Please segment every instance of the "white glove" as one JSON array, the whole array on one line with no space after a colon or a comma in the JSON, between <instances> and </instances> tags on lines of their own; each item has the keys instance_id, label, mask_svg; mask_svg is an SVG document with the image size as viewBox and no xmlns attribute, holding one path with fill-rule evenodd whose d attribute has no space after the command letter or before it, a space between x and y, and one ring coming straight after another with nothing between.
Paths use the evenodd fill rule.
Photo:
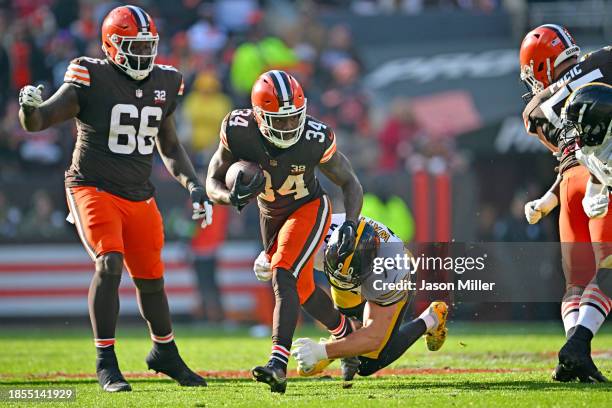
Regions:
<instances>
[{"instance_id":1,"label":"white glove","mask_svg":"<svg viewBox=\"0 0 612 408\"><path fill-rule=\"evenodd\" d=\"M582 205L586 215L590 218L601 218L606 216L608 210L609 196L606 185L600 184L595 184L589 179L586 186L585 195L582 201Z\"/></svg>"},{"instance_id":2,"label":"white glove","mask_svg":"<svg viewBox=\"0 0 612 408\"><path fill-rule=\"evenodd\" d=\"M210 201L206 200L201 204L197 202L192 203L193 209L192 219L197 220L202 219L201 226L203 229L212 224L213 214L213 207Z\"/></svg>"},{"instance_id":3,"label":"white glove","mask_svg":"<svg viewBox=\"0 0 612 408\"><path fill-rule=\"evenodd\" d=\"M269 256L263 250L258 256L254 262L253 269L258 280L263 282L268 281L272 278L272 273Z\"/></svg>"},{"instance_id":4,"label":"white glove","mask_svg":"<svg viewBox=\"0 0 612 408\"><path fill-rule=\"evenodd\" d=\"M31 85L26 85L20 90L19 97L19 105L24 108L29 109L34 109L41 105L43 101L42 96L43 85L39 85L35 87Z\"/></svg>"},{"instance_id":5,"label":"white glove","mask_svg":"<svg viewBox=\"0 0 612 408\"><path fill-rule=\"evenodd\" d=\"M316 364L320 361L328 358L324 341L318 343L311 339L307 338L298 338L293 344L292 352L291 353L298 363L298 368L306 372L313 369Z\"/></svg>"},{"instance_id":6,"label":"white glove","mask_svg":"<svg viewBox=\"0 0 612 408\"><path fill-rule=\"evenodd\" d=\"M534 224L540 221L542 217L547 215L559 204L558 199L556 195L549 191L539 199L529 202L525 204L525 215L527 220L529 224Z\"/></svg>"}]
</instances>

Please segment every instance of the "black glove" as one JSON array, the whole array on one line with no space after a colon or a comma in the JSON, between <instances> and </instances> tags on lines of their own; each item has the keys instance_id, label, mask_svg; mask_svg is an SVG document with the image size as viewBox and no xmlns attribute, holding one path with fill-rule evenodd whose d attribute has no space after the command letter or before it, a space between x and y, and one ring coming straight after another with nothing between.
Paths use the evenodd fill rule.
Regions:
<instances>
[{"instance_id":1,"label":"black glove","mask_svg":"<svg viewBox=\"0 0 612 408\"><path fill-rule=\"evenodd\" d=\"M248 203L251 199L263 191L265 186L265 179L262 172L258 172L248 184L244 184L242 181L243 172L239 171L229 196L231 204L240 212Z\"/></svg>"},{"instance_id":2,"label":"black glove","mask_svg":"<svg viewBox=\"0 0 612 408\"><path fill-rule=\"evenodd\" d=\"M197 220L202 219L201 227L204 228L212 223L213 210L212 206L212 202L207 197L203 186L196 186L191 188L190 192L190 196L192 203L193 210L192 219Z\"/></svg>"},{"instance_id":3,"label":"black glove","mask_svg":"<svg viewBox=\"0 0 612 408\"><path fill-rule=\"evenodd\" d=\"M338 240L339 244L338 249L338 262L343 262L350 254L354 252L356 240L357 226L354 221L346 220L339 229L339 236Z\"/></svg>"}]
</instances>

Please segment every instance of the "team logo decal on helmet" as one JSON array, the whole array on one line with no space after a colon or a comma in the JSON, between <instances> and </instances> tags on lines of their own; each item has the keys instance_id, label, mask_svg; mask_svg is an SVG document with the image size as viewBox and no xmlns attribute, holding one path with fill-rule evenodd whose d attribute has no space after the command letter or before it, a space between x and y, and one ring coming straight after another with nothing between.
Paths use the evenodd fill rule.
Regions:
<instances>
[{"instance_id":1,"label":"team logo decal on helmet","mask_svg":"<svg viewBox=\"0 0 612 408\"><path fill-rule=\"evenodd\" d=\"M147 77L153 68L156 55L159 38L154 21L144 10L135 6L122 6L114 9L107 15L102 24L102 48L108 59L132 78L136 80L141 80Z\"/></svg>"},{"instance_id":2,"label":"team logo decal on helmet","mask_svg":"<svg viewBox=\"0 0 612 408\"><path fill-rule=\"evenodd\" d=\"M264 73L257 80L253 86L251 96L253 111L260 130L263 136L274 145L280 148L288 148L299 141L305 124L306 112L306 100L302 87L295 78L283 71L273 70Z\"/></svg>"}]
</instances>

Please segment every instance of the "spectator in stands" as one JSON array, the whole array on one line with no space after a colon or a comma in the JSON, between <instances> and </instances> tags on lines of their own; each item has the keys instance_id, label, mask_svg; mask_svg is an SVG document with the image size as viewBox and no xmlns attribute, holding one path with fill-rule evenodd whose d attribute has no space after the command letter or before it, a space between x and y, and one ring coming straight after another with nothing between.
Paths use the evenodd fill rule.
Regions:
<instances>
[{"instance_id":1,"label":"spectator in stands","mask_svg":"<svg viewBox=\"0 0 612 408\"><path fill-rule=\"evenodd\" d=\"M347 26L339 24L331 28L328 32L326 43L326 47L321 51L320 60L320 70L319 75L324 82L333 82L334 72L336 68L339 64L344 64L348 60L353 61L357 66L357 72L361 72L363 68L362 58L353 43L352 34Z\"/></svg>"},{"instance_id":2,"label":"spectator in stands","mask_svg":"<svg viewBox=\"0 0 612 408\"><path fill-rule=\"evenodd\" d=\"M379 167L382 170L392 171L404 168L404 164L407 158L412 154L414 139L422 132L414 117L410 100L401 97L396 99L391 103L390 114L383 124L378 136L380 147Z\"/></svg>"},{"instance_id":3,"label":"spectator in stands","mask_svg":"<svg viewBox=\"0 0 612 408\"><path fill-rule=\"evenodd\" d=\"M545 232L543 226L539 224L530 225L524 222L524 205L525 199L524 194L516 193L510 204L509 212L495 223L493 233L496 242L520 242L545 241Z\"/></svg>"},{"instance_id":4,"label":"spectator in stands","mask_svg":"<svg viewBox=\"0 0 612 408\"><path fill-rule=\"evenodd\" d=\"M0 11L0 119L4 113L7 102L10 96L10 85L11 81L9 56L5 47L4 46L4 39L8 24L7 21L6 14Z\"/></svg>"},{"instance_id":5,"label":"spectator in stands","mask_svg":"<svg viewBox=\"0 0 612 408\"><path fill-rule=\"evenodd\" d=\"M50 238L59 236L65 233L65 215L55 207L49 193L43 190L38 190L33 194L31 206L24 217L22 222L19 227L19 233L25 237Z\"/></svg>"},{"instance_id":6,"label":"spectator in stands","mask_svg":"<svg viewBox=\"0 0 612 408\"><path fill-rule=\"evenodd\" d=\"M191 243L194 270L196 275L200 302L194 313L194 317L199 320L207 321L213 323L221 323L225 317L217 275L218 267L218 251L225 240L228 224L229 208L222 206L215 206L214 222L204 230L199 228L195 229L195 234L192 238Z\"/></svg>"},{"instance_id":7,"label":"spectator in stands","mask_svg":"<svg viewBox=\"0 0 612 408\"><path fill-rule=\"evenodd\" d=\"M214 10L207 4L202 4L198 10L200 18L197 22L188 29L187 34L190 48L194 53L209 54L215 54L220 51L227 41L227 36L225 31L221 30L216 21L214 15Z\"/></svg>"},{"instance_id":8,"label":"spectator in stands","mask_svg":"<svg viewBox=\"0 0 612 408\"><path fill-rule=\"evenodd\" d=\"M191 134L190 145L193 153L199 154L202 153L207 156L206 151L217 148L219 137L219 128L220 124L227 112L231 110L231 102L230 98L221 92L221 85L214 72L210 71L205 71L198 75L193 85L192 90L185 98L183 105L183 112L191 127Z\"/></svg>"},{"instance_id":9,"label":"spectator in stands","mask_svg":"<svg viewBox=\"0 0 612 408\"><path fill-rule=\"evenodd\" d=\"M369 110L369 100L367 96L359 83L360 73L359 65L355 60L349 59L345 59L334 64L332 72L333 81L329 88L321 95L321 102L323 110L322 119L337 131L358 136L368 136L370 131Z\"/></svg>"},{"instance_id":10,"label":"spectator in stands","mask_svg":"<svg viewBox=\"0 0 612 408\"><path fill-rule=\"evenodd\" d=\"M13 238L17 232L17 228L21 220L21 211L16 207L11 205L8 200L6 194L2 191L0 191L0 238Z\"/></svg>"},{"instance_id":11,"label":"spectator in stands","mask_svg":"<svg viewBox=\"0 0 612 408\"><path fill-rule=\"evenodd\" d=\"M8 51L11 64L11 84L13 90L18 90L28 84L37 83L50 77L49 72L45 70L44 57L41 51L35 43L29 30L29 28L25 21L19 20L14 23L12 34L12 41L9 42Z\"/></svg>"},{"instance_id":12,"label":"spectator in stands","mask_svg":"<svg viewBox=\"0 0 612 408\"><path fill-rule=\"evenodd\" d=\"M257 16L248 34L248 41L238 46L234 54L230 74L232 87L236 97L236 105L241 106L246 106L250 105L250 93L252 86L257 78L261 73L271 69L281 69L291 71L293 67L297 66L299 62L293 50L286 45L281 39L273 36L267 35L265 27L262 20L262 16Z\"/></svg>"}]
</instances>

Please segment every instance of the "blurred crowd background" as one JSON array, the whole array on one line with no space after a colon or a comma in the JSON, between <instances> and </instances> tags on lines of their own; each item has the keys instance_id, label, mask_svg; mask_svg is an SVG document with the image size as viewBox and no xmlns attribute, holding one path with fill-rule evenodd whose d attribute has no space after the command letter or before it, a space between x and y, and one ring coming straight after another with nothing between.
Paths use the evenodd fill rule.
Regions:
<instances>
[{"instance_id":1,"label":"blurred crowd background","mask_svg":"<svg viewBox=\"0 0 612 408\"><path fill-rule=\"evenodd\" d=\"M531 227L524 222L523 203L545 192L554 179L555 159L524 133L520 119L523 88L519 81L518 50L522 36L532 27L546 22L566 25L586 51L610 43L612 1L438 0L172 0L131 1L142 7L154 18L160 34L158 63L175 65L184 75L186 92L177 114L179 136L202 175L217 144L220 121L230 109L250 106L249 89L259 73L272 68L285 69L297 77L306 91L309 113L334 127L341 150L350 158L367 191L364 213L387 223L407 241L556 241L555 216ZM119 2L86 0L0 0L0 244L79 242L73 227L65 221L66 207L62 180L76 136L73 122L30 135L22 130L17 120L19 89L28 84L45 84L44 95L48 98L61 84L69 60L82 55L103 58L99 30L103 16ZM166 241L180 242L202 255L205 269L210 255L226 240L258 240L257 210L251 204L243 216L219 207L215 228L204 238L189 218L188 198L156 157L153 177L166 227ZM338 191L324 183L335 198ZM343 210L336 200L335 212Z\"/></svg>"}]
</instances>

